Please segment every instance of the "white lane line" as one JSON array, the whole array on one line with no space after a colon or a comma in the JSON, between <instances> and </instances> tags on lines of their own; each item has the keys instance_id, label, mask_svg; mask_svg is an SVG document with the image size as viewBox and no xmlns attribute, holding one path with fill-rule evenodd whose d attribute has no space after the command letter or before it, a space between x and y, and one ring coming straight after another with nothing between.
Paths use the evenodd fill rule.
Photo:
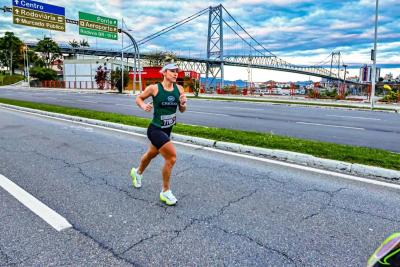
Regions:
<instances>
[{"instance_id":1,"label":"white lane line","mask_svg":"<svg viewBox=\"0 0 400 267\"><path fill-rule=\"evenodd\" d=\"M254 108L248 108L232 107L223 107L226 109L242 110L257 111L263 111L266 109Z\"/></svg>"},{"instance_id":2,"label":"white lane line","mask_svg":"<svg viewBox=\"0 0 400 267\"><path fill-rule=\"evenodd\" d=\"M79 102L92 103L96 104L99 102L85 100L75 100Z\"/></svg>"},{"instance_id":3,"label":"white lane line","mask_svg":"<svg viewBox=\"0 0 400 267\"><path fill-rule=\"evenodd\" d=\"M207 150L223 154L227 154L241 158L245 158L268 163L307 171L341 178L350 180L392 188L400 190L400 185L391 183L383 182L375 180L359 177L356 176L329 171L319 169L305 166L298 165L290 163L263 158L232 152L217 149L213 148L205 147L198 145L186 143L175 141L173 143L188 147ZM107 130L145 138L147 138L147 135L143 134L136 133L124 130L116 129L87 123L83 122L73 121L61 118L54 117L20 110L16 110L11 108L0 106L0 108L19 112L37 116L42 117L78 124L94 127Z\"/></svg>"},{"instance_id":4,"label":"white lane line","mask_svg":"<svg viewBox=\"0 0 400 267\"><path fill-rule=\"evenodd\" d=\"M132 105L120 104L114 104L117 106L131 107L130 108L134 107L133 103Z\"/></svg>"},{"instance_id":5,"label":"white lane line","mask_svg":"<svg viewBox=\"0 0 400 267\"><path fill-rule=\"evenodd\" d=\"M347 118L351 118L365 120L374 120L379 121L382 119L377 118L361 117L353 116L337 115L327 115L325 116L332 117Z\"/></svg>"},{"instance_id":6,"label":"white lane line","mask_svg":"<svg viewBox=\"0 0 400 267\"><path fill-rule=\"evenodd\" d=\"M354 129L357 130L365 130L365 128L352 127L346 126L335 125L323 124L316 123L302 122L295 122L298 124L310 125L319 126L331 127L338 128Z\"/></svg>"},{"instance_id":7,"label":"white lane line","mask_svg":"<svg viewBox=\"0 0 400 267\"><path fill-rule=\"evenodd\" d=\"M61 231L73 227L66 219L44 204L27 192L20 187L4 176L0 174L0 186L3 188L13 196L24 205L54 228L58 231Z\"/></svg>"},{"instance_id":8,"label":"white lane line","mask_svg":"<svg viewBox=\"0 0 400 267\"><path fill-rule=\"evenodd\" d=\"M327 175L341 178L354 181L376 185L392 188L400 190L400 185L369 179L355 176L346 174L338 173L330 171L323 170L310 167L298 165L290 163L277 161L264 158L259 158L254 156L239 154L232 152L215 149L216 148L203 147L203 149L219 153L224 154L241 157L264 162L288 167L312 172Z\"/></svg>"},{"instance_id":9,"label":"white lane line","mask_svg":"<svg viewBox=\"0 0 400 267\"><path fill-rule=\"evenodd\" d=\"M202 112L194 111L188 111L186 112L193 113L202 114L211 115L224 116L229 117L230 115L223 114L217 113Z\"/></svg>"}]
</instances>

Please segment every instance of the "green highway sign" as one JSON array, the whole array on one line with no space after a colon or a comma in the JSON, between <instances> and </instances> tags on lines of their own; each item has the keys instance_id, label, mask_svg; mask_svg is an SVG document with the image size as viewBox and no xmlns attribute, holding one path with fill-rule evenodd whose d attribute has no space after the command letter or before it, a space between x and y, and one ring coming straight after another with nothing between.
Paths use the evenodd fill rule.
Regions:
<instances>
[{"instance_id":1,"label":"green highway sign","mask_svg":"<svg viewBox=\"0 0 400 267\"><path fill-rule=\"evenodd\" d=\"M114 40L118 40L118 20L111 18L96 15L83 12L79 12L79 23L78 21L79 29L79 34L84 35Z\"/></svg>"},{"instance_id":2,"label":"green highway sign","mask_svg":"<svg viewBox=\"0 0 400 267\"><path fill-rule=\"evenodd\" d=\"M96 30L85 28L80 27L79 30L79 34L93 37L106 38L104 39L118 40L118 34L116 33L107 32Z\"/></svg>"},{"instance_id":3,"label":"green highway sign","mask_svg":"<svg viewBox=\"0 0 400 267\"><path fill-rule=\"evenodd\" d=\"M13 0L13 23L26 26L52 30L65 32L65 9L62 7L47 4L35 1L25 0Z\"/></svg>"}]
</instances>

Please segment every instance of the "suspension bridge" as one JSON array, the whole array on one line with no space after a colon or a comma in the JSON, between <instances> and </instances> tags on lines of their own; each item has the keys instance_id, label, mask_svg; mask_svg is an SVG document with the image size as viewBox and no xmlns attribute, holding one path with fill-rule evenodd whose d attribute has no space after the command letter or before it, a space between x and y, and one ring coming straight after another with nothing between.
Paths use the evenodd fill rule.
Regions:
<instances>
[{"instance_id":1,"label":"suspension bridge","mask_svg":"<svg viewBox=\"0 0 400 267\"><path fill-rule=\"evenodd\" d=\"M206 88L217 80L221 80L221 87L224 81L224 66L232 66L259 69L263 69L294 73L323 78L334 81L344 81L351 83L355 82L346 79L345 74L341 77L342 66L346 66L342 60L340 52L333 52L328 56L328 60L321 61L318 65L300 65L292 64L278 57L270 51L247 31L228 11L222 4L214 7L209 7L179 21L136 42L141 51L140 58L145 60L150 58L155 51L150 49L156 47L156 51L170 51L176 55L178 65L184 70L194 70L206 76L207 83ZM107 50L88 48L75 49L68 45L60 45L61 52L109 57L120 57L122 50ZM179 38L185 38L185 34L195 43L194 48L180 47L179 41L171 46L161 44L166 36L170 35L168 40L174 40L174 36ZM193 37L193 27L203 26L208 25L203 40L198 33ZM125 58L134 58L135 54L129 50L133 45L123 48ZM121 28L130 31L124 23ZM201 23L194 24L200 19ZM33 48L36 44L30 44ZM187 51L182 54L182 50ZM330 68L325 67L330 64Z\"/></svg>"}]
</instances>

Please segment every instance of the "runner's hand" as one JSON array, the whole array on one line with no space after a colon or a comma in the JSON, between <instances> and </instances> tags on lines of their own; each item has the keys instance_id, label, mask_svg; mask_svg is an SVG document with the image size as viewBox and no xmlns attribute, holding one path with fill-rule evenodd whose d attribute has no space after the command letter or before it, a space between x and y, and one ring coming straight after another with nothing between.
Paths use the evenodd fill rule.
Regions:
<instances>
[{"instance_id":1,"label":"runner's hand","mask_svg":"<svg viewBox=\"0 0 400 267\"><path fill-rule=\"evenodd\" d=\"M152 110L153 106L153 104L152 103L146 104L146 102L143 106L142 104L142 109L147 112L150 112Z\"/></svg>"},{"instance_id":2,"label":"runner's hand","mask_svg":"<svg viewBox=\"0 0 400 267\"><path fill-rule=\"evenodd\" d=\"M185 94L181 94L179 99L180 101L180 105L181 107L185 107L186 105L187 99Z\"/></svg>"}]
</instances>

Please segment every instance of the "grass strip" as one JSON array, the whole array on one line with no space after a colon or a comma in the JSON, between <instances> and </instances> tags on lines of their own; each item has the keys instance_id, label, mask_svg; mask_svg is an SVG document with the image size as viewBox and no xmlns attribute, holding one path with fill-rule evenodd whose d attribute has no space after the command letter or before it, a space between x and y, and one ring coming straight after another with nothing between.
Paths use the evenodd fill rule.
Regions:
<instances>
[{"instance_id":1,"label":"grass strip","mask_svg":"<svg viewBox=\"0 0 400 267\"><path fill-rule=\"evenodd\" d=\"M180 123L174 127L174 133L210 139L214 140L272 149L278 149L308 154L322 158L337 160L374 166L396 170L400 170L400 154L380 149L337 144L332 143L308 140L265 133L218 128L188 125ZM135 116L67 107L38 103L0 98L0 102L13 105L46 111L88 118L134 126L143 127L147 127L150 122L150 119L140 118Z\"/></svg>"},{"instance_id":2,"label":"grass strip","mask_svg":"<svg viewBox=\"0 0 400 267\"><path fill-rule=\"evenodd\" d=\"M17 74L11 75L6 75L0 74L0 86L4 86L13 84L18 82L24 80L24 76Z\"/></svg>"},{"instance_id":3,"label":"grass strip","mask_svg":"<svg viewBox=\"0 0 400 267\"><path fill-rule=\"evenodd\" d=\"M265 103L285 104L296 105L315 106L336 107L345 108L360 109L371 110L371 108L366 106L364 106L366 107L341 104L318 103L302 102L291 101L279 100L257 99L235 98L213 97L204 97L202 96L198 97L192 96L188 96L188 98L199 99L213 100L228 101L252 102ZM390 108L376 108L376 107L372 109L375 110L392 111L396 111L396 109Z\"/></svg>"}]
</instances>

